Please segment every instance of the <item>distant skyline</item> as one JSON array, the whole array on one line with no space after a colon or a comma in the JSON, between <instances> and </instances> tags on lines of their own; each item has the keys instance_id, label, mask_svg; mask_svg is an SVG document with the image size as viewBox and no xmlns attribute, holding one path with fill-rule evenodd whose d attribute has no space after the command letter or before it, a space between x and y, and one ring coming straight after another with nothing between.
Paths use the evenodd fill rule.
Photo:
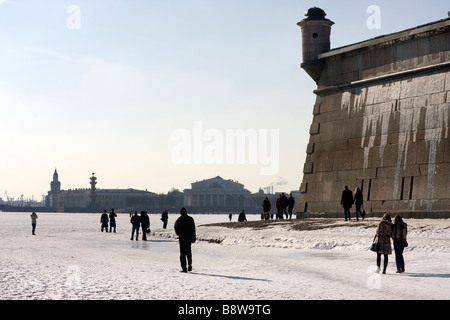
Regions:
<instances>
[{"instance_id":1,"label":"distant skyline","mask_svg":"<svg viewBox=\"0 0 450 320\"><path fill-rule=\"evenodd\" d=\"M301 30L297 25L308 8L319 6L335 24L332 28L331 49L447 18L450 7L447 0L419 1L384 1L220 0L0 0L0 151L0 198L6 191L17 200L21 195L38 200L49 191L53 173L57 168L62 189L87 188L93 171L98 178L97 188L133 188L166 194L171 188L186 189L193 182L218 176L238 181L252 192L270 185L278 185L274 191L299 190L315 99L315 83L302 69Z\"/></svg>"}]
</instances>

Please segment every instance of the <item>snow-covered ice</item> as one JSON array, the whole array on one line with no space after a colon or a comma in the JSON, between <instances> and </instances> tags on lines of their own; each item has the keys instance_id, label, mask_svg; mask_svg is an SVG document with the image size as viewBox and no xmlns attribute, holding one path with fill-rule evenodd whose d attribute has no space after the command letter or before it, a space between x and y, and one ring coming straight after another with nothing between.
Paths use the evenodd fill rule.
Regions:
<instances>
[{"instance_id":1,"label":"snow-covered ice","mask_svg":"<svg viewBox=\"0 0 450 320\"><path fill-rule=\"evenodd\" d=\"M179 214L170 214L168 228L163 231L159 213L150 215L152 234L147 241L130 241L131 227L128 214L120 214L117 218L117 233L100 233L100 214L38 213L36 236L31 235L30 213L0 213L0 300L32 300L36 299L91 300L105 299L126 300L223 300L369 299L450 299L450 220L407 219L409 247L405 249L406 273L396 274L395 255L390 255L387 275L375 273L375 254L368 250L379 218L344 223L343 219L327 219L324 227L325 220L317 219L310 220L311 230L296 229L292 221L281 221L253 229L250 223L241 223L246 228L231 228L204 225L221 222L228 223L228 215L192 215L197 225L197 241L193 246L193 273L180 273L178 243L172 227ZM247 215L248 220L260 220L258 215Z\"/></svg>"}]
</instances>

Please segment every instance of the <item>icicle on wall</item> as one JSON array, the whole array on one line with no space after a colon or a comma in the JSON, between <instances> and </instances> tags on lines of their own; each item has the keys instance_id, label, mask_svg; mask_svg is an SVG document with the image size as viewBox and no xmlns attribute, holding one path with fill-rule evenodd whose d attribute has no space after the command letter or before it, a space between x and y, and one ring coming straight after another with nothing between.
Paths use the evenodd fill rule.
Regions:
<instances>
[{"instance_id":1,"label":"icicle on wall","mask_svg":"<svg viewBox=\"0 0 450 320\"><path fill-rule=\"evenodd\" d=\"M402 170L406 170L408 155L408 149L411 143L417 142L417 132L424 128L424 140L428 147L427 198L427 211L431 211L433 207L434 189L434 180L436 169L436 153L439 143L444 139L448 139L450 103L445 102L446 98L445 91L445 74L439 74L406 80L344 92L341 99L341 110L346 109L354 114L363 113L363 122L361 130L361 147L364 151L364 160L361 165L363 169L369 169L371 152L377 136L379 136L379 157L382 168L385 155L385 149L390 134L398 134L397 164L393 180L392 199L398 199ZM440 91L444 94L436 94Z\"/></svg>"}]
</instances>

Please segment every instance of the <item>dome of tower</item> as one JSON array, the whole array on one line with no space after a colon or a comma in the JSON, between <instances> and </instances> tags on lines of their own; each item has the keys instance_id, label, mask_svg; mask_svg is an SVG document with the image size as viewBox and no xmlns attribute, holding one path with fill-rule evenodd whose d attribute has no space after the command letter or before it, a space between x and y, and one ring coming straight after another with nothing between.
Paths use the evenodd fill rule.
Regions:
<instances>
[{"instance_id":1,"label":"dome of tower","mask_svg":"<svg viewBox=\"0 0 450 320\"><path fill-rule=\"evenodd\" d=\"M308 9L305 14L306 17L308 17L304 20L329 20L325 18L326 14L325 11L319 8L315 7Z\"/></svg>"}]
</instances>

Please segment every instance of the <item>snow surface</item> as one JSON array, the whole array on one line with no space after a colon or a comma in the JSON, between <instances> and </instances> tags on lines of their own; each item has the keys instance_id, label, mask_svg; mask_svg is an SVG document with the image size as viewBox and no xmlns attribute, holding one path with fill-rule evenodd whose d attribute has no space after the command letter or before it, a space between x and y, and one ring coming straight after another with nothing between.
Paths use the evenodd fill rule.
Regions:
<instances>
[{"instance_id":1,"label":"snow surface","mask_svg":"<svg viewBox=\"0 0 450 320\"><path fill-rule=\"evenodd\" d=\"M91 300L105 299L130 300L140 299L149 300L223 300L370 299L450 299L450 220L423 220L407 219L409 247L405 251L406 273L396 274L395 255L390 255L387 275L375 273L375 254L368 250L379 218L344 223L343 219L328 219L328 227L311 230L294 230L292 222L281 221L262 228L229 228L204 225L228 221L228 215L192 215L197 225L197 241L193 246L193 272L186 274L180 272L178 243L172 227L179 214L169 214L168 230L163 230L159 214L150 215L152 234L147 241L130 241L131 225L127 214L117 216L117 233L100 233L100 214L38 213L36 235L31 235L30 213L0 213L0 300L64 299ZM258 215L247 215L248 220L260 220ZM314 219L317 226L322 223L320 219Z\"/></svg>"}]
</instances>

